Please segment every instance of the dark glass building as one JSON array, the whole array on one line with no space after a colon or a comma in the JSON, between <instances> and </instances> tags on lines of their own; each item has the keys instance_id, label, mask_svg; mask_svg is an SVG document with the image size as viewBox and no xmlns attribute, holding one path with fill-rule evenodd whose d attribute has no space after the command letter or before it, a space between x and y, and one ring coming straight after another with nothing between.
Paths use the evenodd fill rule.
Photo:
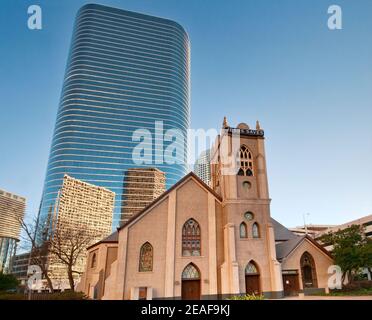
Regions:
<instances>
[{"instance_id":1,"label":"dark glass building","mask_svg":"<svg viewBox=\"0 0 372 320\"><path fill-rule=\"evenodd\" d=\"M82 7L77 14L73 34L47 170L40 210L40 222L46 223L54 211L54 205L65 174L92 184L108 188L116 193L114 220L114 226L119 222L121 210L121 201L124 193L123 187L127 169L134 167L155 167L166 173L166 183L167 189L185 175L187 169L186 158L186 137L183 143L185 154L179 155L178 164L155 163L155 150L163 151L174 141L162 142L161 135L155 135L155 122L162 121L163 133L170 129L179 129L185 137L189 126L190 100L190 46L187 33L178 23L165 19L94 4L89 4ZM138 164L133 162L132 151L139 141L132 141L133 132L139 129L151 131L153 163Z\"/></svg>"}]
</instances>

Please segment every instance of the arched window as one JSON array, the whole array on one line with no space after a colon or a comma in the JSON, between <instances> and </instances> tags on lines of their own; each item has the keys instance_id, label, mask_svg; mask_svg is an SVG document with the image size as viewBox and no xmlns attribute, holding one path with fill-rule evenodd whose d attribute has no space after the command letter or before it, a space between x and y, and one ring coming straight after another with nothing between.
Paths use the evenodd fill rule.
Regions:
<instances>
[{"instance_id":1,"label":"arched window","mask_svg":"<svg viewBox=\"0 0 372 320\"><path fill-rule=\"evenodd\" d=\"M247 147L243 145L239 150L239 154L240 168L238 172L238 175L245 176L253 176L253 159L252 154Z\"/></svg>"},{"instance_id":2,"label":"arched window","mask_svg":"<svg viewBox=\"0 0 372 320\"><path fill-rule=\"evenodd\" d=\"M182 280L189 280L196 279L200 279L200 273L196 266L192 263L189 263L185 268L182 273Z\"/></svg>"},{"instance_id":3,"label":"arched window","mask_svg":"<svg viewBox=\"0 0 372 320\"><path fill-rule=\"evenodd\" d=\"M250 261L247 265L245 269L245 274L248 275L255 275L259 274L258 268L257 268L256 264L252 261Z\"/></svg>"},{"instance_id":4,"label":"arched window","mask_svg":"<svg viewBox=\"0 0 372 320\"><path fill-rule=\"evenodd\" d=\"M148 241L141 246L140 252L139 267L139 271L141 272L145 272L152 271L153 269L153 248L152 246Z\"/></svg>"},{"instance_id":5,"label":"arched window","mask_svg":"<svg viewBox=\"0 0 372 320\"><path fill-rule=\"evenodd\" d=\"M243 221L240 225L240 238L247 238L247 227L245 223Z\"/></svg>"},{"instance_id":6,"label":"arched window","mask_svg":"<svg viewBox=\"0 0 372 320\"><path fill-rule=\"evenodd\" d=\"M317 288L317 280L315 263L313 258L311 254L306 251L301 257L300 262L302 274L303 288Z\"/></svg>"},{"instance_id":7,"label":"arched window","mask_svg":"<svg viewBox=\"0 0 372 320\"><path fill-rule=\"evenodd\" d=\"M252 234L253 238L258 238L260 237L259 226L256 222L252 225Z\"/></svg>"},{"instance_id":8,"label":"arched window","mask_svg":"<svg viewBox=\"0 0 372 320\"><path fill-rule=\"evenodd\" d=\"M95 268L97 264L97 258L96 253L93 253L91 263L91 268Z\"/></svg>"},{"instance_id":9,"label":"arched window","mask_svg":"<svg viewBox=\"0 0 372 320\"><path fill-rule=\"evenodd\" d=\"M199 224L193 219L191 217L184 225L182 231L182 255L185 256L200 256L201 252L201 233Z\"/></svg>"}]
</instances>

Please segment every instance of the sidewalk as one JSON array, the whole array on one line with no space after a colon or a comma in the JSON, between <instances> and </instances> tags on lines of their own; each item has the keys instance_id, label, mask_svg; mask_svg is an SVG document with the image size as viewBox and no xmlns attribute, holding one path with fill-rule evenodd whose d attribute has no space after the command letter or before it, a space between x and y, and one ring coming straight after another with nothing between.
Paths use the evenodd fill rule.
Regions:
<instances>
[{"instance_id":1,"label":"sidewalk","mask_svg":"<svg viewBox=\"0 0 372 320\"><path fill-rule=\"evenodd\" d=\"M292 297L286 297L281 300L372 300L372 296L307 296L303 297L296 296Z\"/></svg>"}]
</instances>

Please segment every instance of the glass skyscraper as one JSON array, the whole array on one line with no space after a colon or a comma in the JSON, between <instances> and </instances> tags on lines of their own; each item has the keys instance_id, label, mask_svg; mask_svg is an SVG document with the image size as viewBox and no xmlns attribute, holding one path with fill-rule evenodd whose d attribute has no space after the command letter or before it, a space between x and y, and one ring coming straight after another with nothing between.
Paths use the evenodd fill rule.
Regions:
<instances>
[{"instance_id":1,"label":"glass skyscraper","mask_svg":"<svg viewBox=\"0 0 372 320\"><path fill-rule=\"evenodd\" d=\"M152 133L152 158L155 162L155 150L163 150L175 141L162 142L161 136L155 134L155 122L162 121L163 133L169 129L179 129L185 137L189 126L190 100L190 46L187 32L177 23L170 20L89 3L79 10L75 23L56 123L49 159L40 209L39 221L45 223L54 211L54 206L65 174L92 184L108 188L116 193L114 225L118 223L121 211L121 204L125 174L128 168L155 167L166 173L166 184L168 188L184 176L187 170L186 157L186 137L183 144L184 151L177 164L157 163L137 165L132 159L132 151L139 141L132 141L133 132L138 129L145 129Z\"/></svg>"}]
</instances>

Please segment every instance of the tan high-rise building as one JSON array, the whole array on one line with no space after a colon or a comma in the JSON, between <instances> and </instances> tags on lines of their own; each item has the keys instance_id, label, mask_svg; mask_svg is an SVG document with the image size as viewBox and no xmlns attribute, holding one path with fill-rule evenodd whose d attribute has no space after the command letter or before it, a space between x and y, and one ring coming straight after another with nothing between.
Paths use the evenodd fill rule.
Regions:
<instances>
[{"instance_id":1,"label":"tan high-rise building","mask_svg":"<svg viewBox=\"0 0 372 320\"><path fill-rule=\"evenodd\" d=\"M127 171L124 183L124 193L122 199L122 212L121 223L125 223L134 215L142 210L165 191L165 173L155 168L132 168Z\"/></svg>"},{"instance_id":2,"label":"tan high-rise building","mask_svg":"<svg viewBox=\"0 0 372 320\"><path fill-rule=\"evenodd\" d=\"M11 257L15 254L16 245L19 240L21 228L20 221L24 216L26 203L26 199L17 195L8 192L0 189L0 272L10 272L10 261Z\"/></svg>"},{"instance_id":3,"label":"tan high-rise building","mask_svg":"<svg viewBox=\"0 0 372 320\"><path fill-rule=\"evenodd\" d=\"M70 230L85 230L84 236L91 237L91 242L93 243L109 235L112 230L113 211L114 205L115 193L105 188L96 186L71 177L65 174L63 184L58 197L54 212L53 227L53 235L59 234L63 228ZM65 289L67 281L66 265L56 262L56 257L51 254L49 257L49 269L56 288L60 287ZM82 271L84 267L86 258L84 249L81 256L74 267L75 271Z\"/></svg>"}]
</instances>

